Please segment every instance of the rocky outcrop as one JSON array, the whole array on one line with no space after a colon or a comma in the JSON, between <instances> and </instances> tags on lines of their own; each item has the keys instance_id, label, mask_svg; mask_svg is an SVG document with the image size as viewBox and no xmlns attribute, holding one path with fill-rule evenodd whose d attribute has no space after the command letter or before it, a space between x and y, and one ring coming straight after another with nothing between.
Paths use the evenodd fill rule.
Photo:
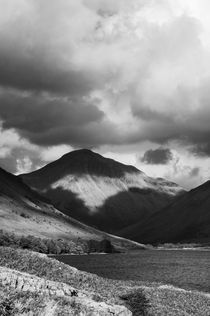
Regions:
<instances>
[{"instance_id":1,"label":"rocky outcrop","mask_svg":"<svg viewBox=\"0 0 210 316\"><path fill-rule=\"evenodd\" d=\"M50 316L57 316L60 312L60 310L58 314L58 305L57 300L65 300L65 310L68 308L69 314L64 313L61 315L78 315L83 316L87 315L92 316L129 316L133 314L125 307L118 305L110 305L104 302L94 300L94 293L90 293L79 291L68 285L64 283L50 281L33 275L21 272L3 267L0 267L0 286L6 288L10 288L22 293L27 292L34 293L46 298L47 306L53 305L54 307L51 312ZM38 315L44 315L44 310L42 310ZM100 300L99 296L97 296L97 300Z\"/></svg>"}]
</instances>

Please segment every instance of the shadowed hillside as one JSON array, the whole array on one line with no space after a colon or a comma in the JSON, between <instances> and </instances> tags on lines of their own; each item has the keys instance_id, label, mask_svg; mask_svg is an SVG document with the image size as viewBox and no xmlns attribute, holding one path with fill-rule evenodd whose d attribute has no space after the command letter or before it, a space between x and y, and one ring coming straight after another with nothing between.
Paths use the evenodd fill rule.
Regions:
<instances>
[{"instance_id":1,"label":"shadowed hillside","mask_svg":"<svg viewBox=\"0 0 210 316\"><path fill-rule=\"evenodd\" d=\"M64 213L90 225L109 232L114 233L118 230L144 219L168 204L179 194L184 191L178 185L160 178L157 179L151 178L133 166L125 165L114 160L105 158L89 150L78 150L65 155L58 160L49 164L41 169L21 176L24 182L52 201L55 206Z\"/></svg>"},{"instance_id":2,"label":"shadowed hillside","mask_svg":"<svg viewBox=\"0 0 210 316\"><path fill-rule=\"evenodd\" d=\"M28 240L36 244L41 241L35 239L31 240L31 237L55 240L61 239L79 245L80 241L109 239L115 247L122 249L140 247L142 246L138 244L119 237L112 236L83 224L76 220L63 214L48 202L46 198L42 197L37 193L30 189L20 178L9 173L0 168L0 229L4 244L5 240L9 238L14 245L26 243L26 239L20 239L21 236L31 236ZM18 237L19 238L14 238L13 234ZM3 235L5 231L5 237Z\"/></svg>"},{"instance_id":3,"label":"shadowed hillside","mask_svg":"<svg viewBox=\"0 0 210 316\"><path fill-rule=\"evenodd\" d=\"M210 242L210 181L209 181L185 194L170 205L154 215L148 220L143 223L139 222L138 224L131 226L119 233L122 235L131 238L136 241L140 240L145 243L156 243L175 242L208 243Z\"/></svg>"}]
</instances>

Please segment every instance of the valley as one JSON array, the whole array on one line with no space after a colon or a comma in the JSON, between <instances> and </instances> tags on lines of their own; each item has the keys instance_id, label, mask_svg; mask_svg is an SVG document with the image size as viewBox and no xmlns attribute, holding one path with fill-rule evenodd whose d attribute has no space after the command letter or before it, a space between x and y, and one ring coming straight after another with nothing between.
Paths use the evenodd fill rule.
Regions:
<instances>
[{"instance_id":1,"label":"valley","mask_svg":"<svg viewBox=\"0 0 210 316\"><path fill-rule=\"evenodd\" d=\"M0 168L0 313L6 309L12 312L21 314L25 309L19 309L23 304L28 311L36 309L40 316L46 313L54 316L63 315L80 315L79 313L101 316L113 315L120 316L146 316L167 315L176 316L187 312L191 315L207 316L210 309L209 294L209 218L209 181L197 188L187 192L176 184L161 178L152 178L134 167L125 165L104 157L88 150L79 150L65 155L58 160L30 174L15 176Z\"/></svg>"}]
</instances>

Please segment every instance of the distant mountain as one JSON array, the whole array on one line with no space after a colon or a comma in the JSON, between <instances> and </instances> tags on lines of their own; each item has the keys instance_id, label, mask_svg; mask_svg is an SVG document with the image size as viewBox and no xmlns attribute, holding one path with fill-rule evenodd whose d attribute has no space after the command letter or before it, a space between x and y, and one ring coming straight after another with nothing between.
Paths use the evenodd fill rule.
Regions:
<instances>
[{"instance_id":1,"label":"distant mountain","mask_svg":"<svg viewBox=\"0 0 210 316\"><path fill-rule=\"evenodd\" d=\"M175 243L179 242L182 243L186 242L197 243L210 243L210 181L207 182L183 195L173 203L167 207L161 210L146 221L144 223L140 222L127 228L120 232L120 234L131 239L145 243Z\"/></svg>"},{"instance_id":2,"label":"distant mountain","mask_svg":"<svg viewBox=\"0 0 210 316\"><path fill-rule=\"evenodd\" d=\"M159 178L155 179L148 176L133 166L125 165L114 160L106 158L89 150L84 149L71 152L65 155L59 159L36 171L21 176L24 182L44 196L48 198L59 210L72 217L87 224L109 232L113 233L127 226L146 219L152 214L165 206L172 201L175 197L183 192L183 189L174 183Z\"/></svg>"},{"instance_id":3,"label":"distant mountain","mask_svg":"<svg viewBox=\"0 0 210 316\"><path fill-rule=\"evenodd\" d=\"M119 248L124 249L142 246L134 242L107 234L83 224L72 218L65 215L52 206L47 199L42 197L37 193L32 190L18 177L11 174L0 168L0 230L17 235L22 236L32 235L35 237L55 239L63 239L67 241L78 241L78 239L89 240L101 240L105 238L110 240L112 244Z\"/></svg>"}]
</instances>

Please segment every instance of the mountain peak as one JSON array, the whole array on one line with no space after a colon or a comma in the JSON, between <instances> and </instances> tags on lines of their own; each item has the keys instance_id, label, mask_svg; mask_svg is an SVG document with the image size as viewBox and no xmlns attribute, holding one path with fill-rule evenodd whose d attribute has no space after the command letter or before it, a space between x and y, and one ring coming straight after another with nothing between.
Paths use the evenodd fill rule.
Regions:
<instances>
[{"instance_id":1,"label":"mountain peak","mask_svg":"<svg viewBox=\"0 0 210 316\"><path fill-rule=\"evenodd\" d=\"M88 149L80 149L66 154L61 158L30 174L22 175L23 181L43 194L61 211L85 223L113 233L119 229L130 224L136 223L136 221L143 218L165 206L179 193L181 188L176 185L165 180L159 180L151 178L133 166L123 164L114 160L103 156Z\"/></svg>"},{"instance_id":2,"label":"mountain peak","mask_svg":"<svg viewBox=\"0 0 210 316\"><path fill-rule=\"evenodd\" d=\"M79 149L71 151L63 155L60 159L65 158L69 158L77 156L78 157L89 157L93 156L91 157L101 156L97 153L96 153L89 149L83 148L84 149Z\"/></svg>"},{"instance_id":3,"label":"mountain peak","mask_svg":"<svg viewBox=\"0 0 210 316\"><path fill-rule=\"evenodd\" d=\"M112 178L118 178L122 177L127 173L143 173L135 167L130 165L126 165L112 159L104 157L98 153L94 152L89 149L80 149L78 150L72 151L65 154L59 159L36 171L30 174L37 174L39 175L44 173L46 175L48 174L50 178L54 175L58 174L58 178L65 176L69 174L80 175L88 175L104 176Z\"/></svg>"},{"instance_id":4,"label":"mountain peak","mask_svg":"<svg viewBox=\"0 0 210 316\"><path fill-rule=\"evenodd\" d=\"M81 148L81 149L74 150L69 152L63 155L66 156L64 155L77 154L96 154L96 153L89 149L85 148Z\"/></svg>"}]
</instances>

